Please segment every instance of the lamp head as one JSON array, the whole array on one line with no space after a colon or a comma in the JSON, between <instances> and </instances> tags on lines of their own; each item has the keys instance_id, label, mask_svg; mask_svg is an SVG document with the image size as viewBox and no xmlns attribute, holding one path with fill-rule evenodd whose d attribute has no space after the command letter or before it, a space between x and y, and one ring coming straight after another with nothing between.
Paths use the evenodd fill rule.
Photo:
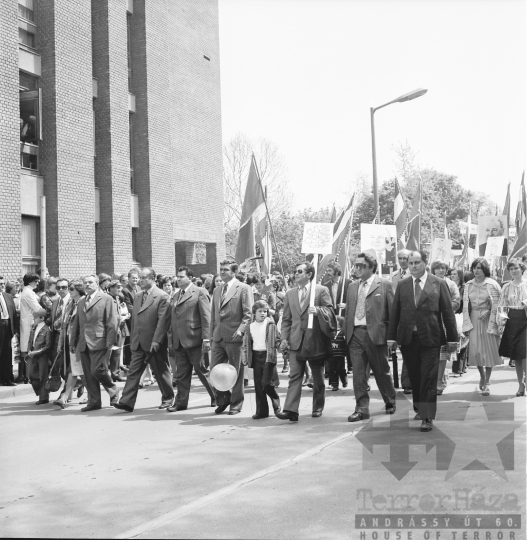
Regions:
<instances>
[{"instance_id":1,"label":"lamp head","mask_svg":"<svg viewBox=\"0 0 527 540\"><path fill-rule=\"evenodd\" d=\"M427 93L427 89L419 88L415 90L402 95L392 101L392 103L398 103L407 101L412 100L421 96Z\"/></svg>"}]
</instances>

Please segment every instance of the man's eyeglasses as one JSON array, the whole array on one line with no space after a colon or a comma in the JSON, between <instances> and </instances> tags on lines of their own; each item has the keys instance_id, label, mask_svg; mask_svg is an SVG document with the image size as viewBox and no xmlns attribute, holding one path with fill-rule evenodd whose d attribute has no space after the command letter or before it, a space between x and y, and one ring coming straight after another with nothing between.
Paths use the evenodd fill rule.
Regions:
<instances>
[{"instance_id":1,"label":"man's eyeglasses","mask_svg":"<svg viewBox=\"0 0 527 540\"><path fill-rule=\"evenodd\" d=\"M305 272L301 269L299 270L295 270L295 272L293 273L298 274L302 274Z\"/></svg>"},{"instance_id":2,"label":"man's eyeglasses","mask_svg":"<svg viewBox=\"0 0 527 540\"><path fill-rule=\"evenodd\" d=\"M355 263L354 266L355 268L360 269L364 269L368 267L368 265L364 263Z\"/></svg>"},{"instance_id":3,"label":"man's eyeglasses","mask_svg":"<svg viewBox=\"0 0 527 540\"><path fill-rule=\"evenodd\" d=\"M67 290L68 288L68 286L56 286L56 290Z\"/></svg>"},{"instance_id":4,"label":"man's eyeglasses","mask_svg":"<svg viewBox=\"0 0 527 540\"><path fill-rule=\"evenodd\" d=\"M69 287L69 291L74 291L75 289L75 287L71 286Z\"/></svg>"}]
</instances>

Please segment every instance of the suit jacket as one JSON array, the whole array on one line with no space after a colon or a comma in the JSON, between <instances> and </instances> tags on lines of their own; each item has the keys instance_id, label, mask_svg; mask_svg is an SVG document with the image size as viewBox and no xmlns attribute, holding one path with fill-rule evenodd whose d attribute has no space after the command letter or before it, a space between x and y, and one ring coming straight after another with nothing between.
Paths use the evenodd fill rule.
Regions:
<instances>
[{"instance_id":1,"label":"suit jacket","mask_svg":"<svg viewBox=\"0 0 527 540\"><path fill-rule=\"evenodd\" d=\"M336 329L336 320L332 302L327 287L312 282L311 286L315 286L315 299L314 304L317 308L317 314L314 318L314 324L307 343L304 343L304 338L308 331L308 317L309 297L300 306L298 294L298 287L291 288L287 292L284 299L284 306L281 329L282 340L287 340L292 351L301 350L301 357L318 357L328 353L327 348L329 339L329 350L331 350L330 337Z\"/></svg>"},{"instance_id":2,"label":"suit jacket","mask_svg":"<svg viewBox=\"0 0 527 540\"><path fill-rule=\"evenodd\" d=\"M174 295L171 303L167 312L167 317L169 318L171 330L171 346L173 350L177 349L181 346L185 348L190 348L200 346L204 339L209 339L210 317L210 299L206 289L190 284L180 303L180 299L182 290L178 290Z\"/></svg>"},{"instance_id":3,"label":"suit jacket","mask_svg":"<svg viewBox=\"0 0 527 540\"><path fill-rule=\"evenodd\" d=\"M60 297L57 293L56 298L52 299L51 318L50 329L54 332L54 324L55 322L58 305L60 300ZM68 304L70 297L68 293L63 300L62 317L64 317L65 310Z\"/></svg>"},{"instance_id":4,"label":"suit jacket","mask_svg":"<svg viewBox=\"0 0 527 540\"><path fill-rule=\"evenodd\" d=\"M416 327L422 345L428 347L439 347L447 342L454 342L458 341L457 327L448 286L445 281L429 273L417 306L415 305L413 279L404 279L398 284L390 315L387 340L395 340L400 345L406 345L411 342L413 329ZM444 332L443 323L446 330L446 337Z\"/></svg>"},{"instance_id":5,"label":"suit jacket","mask_svg":"<svg viewBox=\"0 0 527 540\"><path fill-rule=\"evenodd\" d=\"M99 290L92 295L91 301L86 311L85 307L86 297L82 297L77 306L77 314L73 321L73 324L70 341L70 346L77 348L81 351L85 351L88 347L91 350L102 350L111 348L116 343L117 331L117 316L115 304L111 296Z\"/></svg>"},{"instance_id":6,"label":"suit jacket","mask_svg":"<svg viewBox=\"0 0 527 540\"><path fill-rule=\"evenodd\" d=\"M129 313L133 313L133 302L135 295L141 292L141 288L137 286L134 288L128 283L122 290L123 297L128 309Z\"/></svg>"},{"instance_id":7,"label":"suit jacket","mask_svg":"<svg viewBox=\"0 0 527 540\"><path fill-rule=\"evenodd\" d=\"M221 300L222 286L214 288L211 310L211 322L210 326L213 340L217 342L223 339L226 342L233 342L238 341L241 343L242 339L236 340L233 337L236 331L245 332L246 325L250 323L252 319L252 313L251 311L254 300L251 287L233 278L233 282L223 302Z\"/></svg>"},{"instance_id":8,"label":"suit jacket","mask_svg":"<svg viewBox=\"0 0 527 540\"><path fill-rule=\"evenodd\" d=\"M401 272L399 268L395 273L392 274L392 284L394 292L395 292L399 283L404 279L407 279L410 275L408 272L404 277L404 278L401 276Z\"/></svg>"},{"instance_id":9,"label":"suit jacket","mask_svg":"<svg viewBox=\"0 0 527 540\"><path fill-rule=\"evenodd\" d=\"M348 292L351 281L350 279L343 279L341 275L340 277L337 289L337 297L333 299L333 290L332 286L333 284L332 280L327 281L321 285L328 287L328 291L331 299L334 306L339 304L342 298L342 302L346 302ZM342 316L345 316L345 310L342 311ZM344 295L342 296L342 291L344 285ZM338 307L335 311L338 313Z\"/></svg>"},{"instance_id":10,"label":"suit jacket","mask_svg":"<svg viewBox=\"0 0 527 540\"><path fill-rule=\"evenodd\" d=\"M166 315L169 308L168 299L168 294L158 288L155 284L150 293L145 300L142 307L143 293L138 293L134 298L132 317L131 334L131 348L133 351L141 349L149 353L152 342L156 342L166 347L167 345L167 335L170 324L170 320Z\"/></svg>"},{"instance_id":11,"label":"suit jacket","mask_svg":"<svg viewBox=\"0 0 527 540\"><path fill-rule=\"evenodd\" d=\"M37 358L47 357L51 351L52 345L52 333L49 327L45 323L40 329L34 344L33 343L34 339L35 327L32 327L29 336L27 352L35 351L35 356L32 358L39 359Z\"/></svg>"},{"instance_id":12,"label":"suit jacket","mask_svg":"<svg viewBox=\"0 0 527 540\"><path fill-rule=\"evenodd\" d=\"M30 286L25 286L20 295L20 344L21 352L27 352L27 345L30 331L33 324L33 312L41 308L38 297L34 291Z\"/></svg>"},{"instance_id":13,"label":"suit jacket","mask_svg":"<svg viewBox=\"0 0 527 540\"><path fill-rule=\"evenodd\" d=\"M11 332L13 336L19 332L19 320L14 301L12 296L8 293L3 292L2 294L7 308L10 324Z\"/></svg>"},{"instance_id":14,"label":"suit jacket","mask_svg":"<svg viewBox=\"0 0 527 540\"><path fill-rule=\"evenodd\" d=\"M370 338L375 345L386 345L389 318L394 296L392 284L389 280L375 275L367 294L365 303L367 327L368 334ZM354 330L354 322L359 289L361 285L361 280L356 280L348 289L348 295L346 301L347 307L345 321L345 334L347 342L351 341Z\"/></svg>"}]
</instances>

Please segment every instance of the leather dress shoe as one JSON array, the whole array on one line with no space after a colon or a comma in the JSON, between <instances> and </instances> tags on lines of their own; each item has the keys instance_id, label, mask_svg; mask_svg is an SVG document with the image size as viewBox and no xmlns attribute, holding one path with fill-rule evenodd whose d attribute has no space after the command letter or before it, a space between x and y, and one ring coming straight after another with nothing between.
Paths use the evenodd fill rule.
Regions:
<instances>
[{"instance_id":1,"label":"leather dress shoe","mask_svg":"<svg viewBox=\"0 0 527 540\"><path fill-rule=\"evenodd\" d=\"M128 412L133 412L133 408L123 403L118 402L113 404L113 406L117 409L122 410ZM83 410L85 409L80 409Z\"/></svg>"},{"instance_id":2,"label":"leather dress shoe","mask_svg":"<svg viewBox=\"0 0 527 540\"><path fill-rule=\"evenodd\" d=\"M443 393L443 389L440 389L436 390L436 395L442 395Z\"/></svg>"},{"instance_id":3,"label":"leather dress shoe","mask_svg":"<svg viewBox=\"0 0 527 540\"><path fill-rule=\"evenodd\" d=\"M396 408L395 404L389 404L391 405L386 405L385 410L386 414L393 414L396 412Z\"/></svg>"},{"instance_id":4,"label":"leather dress shoe","mask_svg":"<svg viewBox=\"0 0 527 540\"><path fill-rule=\"evenodd\" d=\"M209 406L213 407L217 407L217 404L215 399L213 400L211 400L211 405Z\"/></svg>"},{"instance_id":5,"label":"leather dress shoe","mask_svg":"<svg viewBox=\"0 0 527 540\"><path fill-rule=\"evenodd\" d=\"M317 418L322 416L322 411L315 411L312 413L312 417L314 418Z\"/></svg>"},{"instance_id":6,"label":"leather dress shoe","mask_svg":"<svg viewBox=\"0 0 527 540\"><path fill-rule=\"evenodd\" d=\"M38 400L35 404L35 405L39 405L48 404L49 403L49 399L47 400Z\"/></svg>"},{"instance_id":7,"label":"leather dress shoe","mask_svg":"<svg viewBox=\"0 0 527 540\"><path fill-rule=\"evenodd\" d=\"M217 407L215 410L215 414L220 414L225 411L228 406L228 404L224 405L222 405Z\"/></svg>"},{"instance_id":8,"label":"leather dress shoe","mask_svg":"<svg viewBox=\"0 0 527 540\"><path fill-rule=\"evenodd\" d=\"M267 416L257 415L259 414L254 414L252 417L252 419L256 420L261 419L268 418L268 414Z\"/></svg>"},{"instance_id":9,"label":"leather dress shoe","mask_svg":"<svg viewBox=\"0 0 527 540\"><path fill-rule=\"evenodd\" d=\"M62 410L65 409L66 404L60 399L59 399L55 401L54 400L53 404L58 405Z\"/></svg>"},{"instance_id":10,"label":"leather dress shoe","mask_svg":"<svg viewBox=\"0 0 527 540\"><path fill-rule=\"evenodd\" d=\"M171 405L171 403L169 402L167 403L161 403L159 407L157 408L161 410L164 409L168 409Z\"/></svg>"},{"instance_id":11,"label":"leather dress shoe","mask_svg":"<svg viewBox=\"0 0 527 540\"><path fill-rule=\"evenodd\" d=\"M420 413L417 413L414 418L414 420L421 420L421 418L419 414Z\"/></svg>"},{"instance_id":12,"label":"leather dress shoe","mask_svg":"<svg viewBox=\"0 0 527 540\"><path fill-rule=\"evenodd\" d=\"M126 382L126 379L125 379L120 376L115 376L113 377L112 378L113 382Z\"/></svg>"},{"instance_id":13,"label":"leather dress shoe","mask_svg":"<svg viewBox=\"0 0 527 540\"><path fill-rule=\"evenodd\" d=\"M77 398L80 398L84 393L85 388L84 385L81 385L77 390Z\"/></svg>"},{"instance_id":14,"label":"leather dress shoe","mask_svg":"<svg viewBox=\"0 0 527 540\"><path fill-rule=\"evenodd\" d=\"M365 413L359 412L354 412L353 414L348 417L348 421L351 422L356 422L368 419L370 418L370 415Z\"/></svg>"},{"instance_id":15,"label":"leather dress shoe","mask_svg":"<svg viewBox=\"0 0 527 540\"><path fill-rule=\"evenodd\" d=\"M120 390L121 389L117 388L116 393L111 397L110 401L110 405L113 406L117 403L119 402L120 394Z\"/></svg>"},{"instance_id":16,"label":"leather dress shoe","mask_svg":"<svg viewBox=\"0 0 527 540\"><path fill-rule=\"evenodd\" d=\"M99 410L103 407L100 406L88 406L81 408L81 412L88 412L92 411Z\"/></svg>"},{"instance_id":17,"label":"leather dress shoe","mask_svg":"<svg viewBox=\"0 0 527 540\"><path fill-rule=\"evenodd\" d=\"M167 408L167 412L175 412L182 411L187 409L187 407L176 405L172 405Z\"/></svg>"},{"instance_id":18,"label":"leather dress shoe","mask_svg":"<svg viewBox=\"0 0 527 540\"><path fill-rule=\"evenodd\" d=\"M433 426L432 420L428 419L424 419L426 420L423 420L420 427L420 431L424 432L428 432L432 430Z\"/></svg>"},{"instance_id":19,"label":"leather dress shoe","mask_svg":"<svg viewBox=\"0 0 527 540\"><path fill-rule=\"evenodd\" d=\"M275 413L276 417L282 420L288 420L294 422L298 422L298 414L289 411L285 411L281 412L279 411Z\"/></svg>"},{"instance_id":20,"label":"leather dress shoe","mask_svg":"<svg viewBox=\"0 0 527 540\"><path fill-rule=\"evenodd\" d=\"M412 389L410 388L403 388L403 393L406 394L412 394Z\"/></svg>"},{"instance_id":21,"label":"leather dress shoe","mask_svg":"<svg viewBox=\"0 0 527 540\"><path fill-rule=\"evenodd\" d=\"M240 413L242 411L238 410L233 409L235 410L230 410L228 414L231 415L236 415Z\"/></svg>"},{"instance_id":22,"label":"leather dress shoe","mask_svg":"<svg viewBox=\"0 0 527 540\"><path fill-rule=\"evenodd\" d=\"M336 385L332 385L334 386L331 386L331 390L334 391L338 391L339 389L340 388Z\"/></svg>"},{"instance_id":23,"label":"leather dress shoe","mask_svg":"<svg viewBox=\"0 0 527 540\"><path fill-rule=\"evenodd\" d=\"M348 381L346 381L342 383L343 388L349 387L348 386Z\"/></svg>"}]
</instances>

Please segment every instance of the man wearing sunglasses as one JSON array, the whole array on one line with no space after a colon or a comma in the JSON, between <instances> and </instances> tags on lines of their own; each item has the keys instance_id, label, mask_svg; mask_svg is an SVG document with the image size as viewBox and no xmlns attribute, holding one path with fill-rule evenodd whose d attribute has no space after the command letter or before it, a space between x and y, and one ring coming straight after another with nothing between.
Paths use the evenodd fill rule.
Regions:
<instances>
[{"instance_id":1,"label":"man wearing sunglasses","mask_svg":"<svg viewBox=\"0 0 527 540\"><path fill-rule=\"evenodd\" d=\"M56 285L56 294L52 301L51 314L51 320L50 327L52 331L53 344L52 346L51 357L52 363L56 356L60 338L60 333L62 325L63 317L65 310L70 298L69 291L69 281L65 278L58 278ZM52 375L58 374L60 369L64 370L64 359L60 361L56 361ZM68 357L69 353L65 348L64 353ZM63 371L62 375L64 379L66 378L65 373Z\"/></svg>"},{"instance_id":2,"label":"man wearing sunglasses","mask_svg":"<svg viewBox=\"0 0 527 540\"><path fill-rule=\"evenodd\" d=\"M391 282L375 274L378 264L376 259L367 253L359 253L355 263L355 271L359 279L350 285L346 302L345 332L353 367L353 384L356 404L354 413L347 419L352 423L370 418L369 406L368 381L371 368L385 405L386 415L395 413L396 394L388 361L387 330L391 307L394 295Z\"/></svg>"},{"instance_id":3,"label":"man wearing sunglasses","mask_svg":"<svg viewBox=\"0 0 527 540\"><path fill-rule=\"evenodd\" d=\"M284 306L281 330L282 340L280 348L282 352L289 350L290 373L288 390L283 412L276 413L277 417L283 420L298 421L298 411L302 388L302 383L307 361L312 369L313 381L313 396L312 417L320 417L324 408L325 398L324 363L331 354L331 339L337 328L333 304L327 287L312 283L315 270L312 264L305 262L297 265L295 272L295 281L296 287L288 290L284 299ZM314 305L310 306L311 287L315 287ZM313 314L313 327L308 329L308 317Z\"/></svg>"}]
</instances>

